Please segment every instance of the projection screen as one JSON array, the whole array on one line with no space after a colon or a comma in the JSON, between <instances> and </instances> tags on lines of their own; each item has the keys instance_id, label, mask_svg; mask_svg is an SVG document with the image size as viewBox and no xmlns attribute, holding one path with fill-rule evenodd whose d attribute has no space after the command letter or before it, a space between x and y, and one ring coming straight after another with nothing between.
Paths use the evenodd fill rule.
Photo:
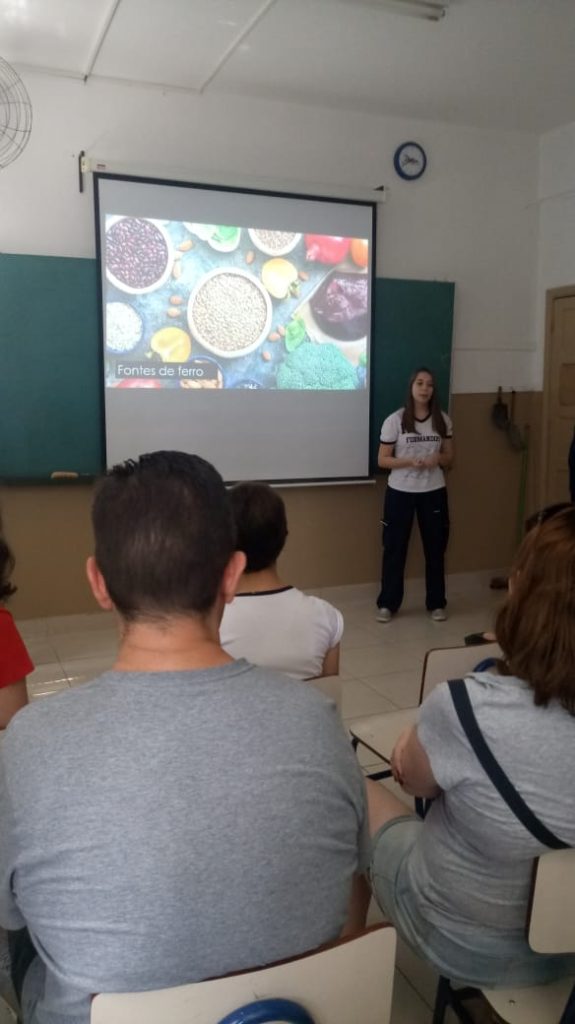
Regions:
<instances>
[{"instance_id":1,"label":"projection screen","mask_svg":"<svg viewBox=\"0 0 575 1024\"><path fill-rule=\"evenodd\" d=\"M195 452L212 461L227 481L254 479L278 482L363 479L368 476L370 393L369 389L375 226L375 203L303 196L99 174L95 176L96 229L102 300L102 355L107 465L160 448Z\"/></svg>"}]
</instances>

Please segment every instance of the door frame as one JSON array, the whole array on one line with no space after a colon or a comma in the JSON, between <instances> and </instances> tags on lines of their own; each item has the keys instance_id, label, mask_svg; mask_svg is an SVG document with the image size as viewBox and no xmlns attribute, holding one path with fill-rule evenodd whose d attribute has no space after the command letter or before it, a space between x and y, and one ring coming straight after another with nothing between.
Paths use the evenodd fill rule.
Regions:
<instances>
[{"instance_id":1,"label":"door frame","mask_svg":"<svg viewBox=\"0 0 575 1024\"><path fill-rule=\"evenodd\" d=\"M540 506L544 507L548 502L548 475L549 467L547 458L549 435L549 414L550 400L549 396L550 380L550 357L554 327L554 303L557 299L571 297L575 298L575 284L546 290L544 355L543 378L542 426L541 439L540 468L539 474L540 484Z\"/></svg>"}]
</instances>

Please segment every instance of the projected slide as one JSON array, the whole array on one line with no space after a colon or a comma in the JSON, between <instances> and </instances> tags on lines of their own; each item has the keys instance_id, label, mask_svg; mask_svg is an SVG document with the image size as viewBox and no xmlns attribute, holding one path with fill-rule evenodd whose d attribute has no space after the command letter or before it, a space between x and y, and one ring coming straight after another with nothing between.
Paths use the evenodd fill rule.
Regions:
<instances>
[{"instance_id":1,"label":"projected slide","mask_svg":"<svg viewBox=\"0 0 575 1024\"><path fill-rule=\"evenodd\" d=\"M280 230L271 225L252 227L160 219L106 212L103 222L104 242L102 247L105 348L105 381L107 389L154 389L324 391L365 391L370 313L370 239Z\"/></svg>"}]
</instances>

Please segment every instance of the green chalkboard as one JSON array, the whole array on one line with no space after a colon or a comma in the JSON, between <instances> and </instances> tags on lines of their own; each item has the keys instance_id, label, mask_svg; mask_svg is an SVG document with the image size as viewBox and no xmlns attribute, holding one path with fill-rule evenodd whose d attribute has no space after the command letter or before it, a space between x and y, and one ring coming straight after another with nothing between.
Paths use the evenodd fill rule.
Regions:
<instances>
[{"instance_id":1,"label":"green chalkboard","mask_svg":"<svg viewBox=\"0 0 575 1024\"><path fill-rule=\"evenodd\" d=\"M404 404L408 380L413 371L422 366L427 366L435 375L442 409L448 409L450 386L454 297L455 285L450 283L380 278L375 281L375 306L374 343L372 351L372 410L370 440L370 465L372 473L377 470L377 457L381 424L386 416Z\"/></svg>"},{"instance_id":2,"label":"green chalkboard","mask_svg":"<svg viewBox=\"0 0 575 1024\"><path fill-rule=\"evenodd\" d=\"M97 263L90 259L0 254L0 479L5 481L48 480L54 471L73 471L81 477L97 475L103 467L103 428ZM383 418L403 403L406 382L413 369L425 363L436 374L443 408L449 398L454 284L378 278L375 287L375 320L372 379L371 467L376 469L379 432Z\"/></svg>"},{"instance_id":3,"label":"green chalkboard","mask_svg":"<svg viewBox=\"0 0 575 1024\"><path fill-rule=\"evenodd\" d=\"M95 475L102 469L102 431L97 263L92 259L1 254L0 263L0 478L7 480L48 480L52 471L73 471L81 475Z\"/></svg>"}]
</instances>

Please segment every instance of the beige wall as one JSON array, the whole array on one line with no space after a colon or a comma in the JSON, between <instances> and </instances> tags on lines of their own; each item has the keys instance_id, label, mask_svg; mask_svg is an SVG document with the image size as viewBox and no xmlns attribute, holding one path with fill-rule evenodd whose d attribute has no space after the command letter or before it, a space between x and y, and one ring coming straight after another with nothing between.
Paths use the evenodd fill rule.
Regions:
<instances>
[{"instance_id":1,"label":"beige wall","mask_svg":"<svg viewBox=\"0 0 575 1024\"><path fill-rule=\"evenodd\" d=\"M520 456L511 450L506 437L491 425L490 412L494 397L486 394L454 395L451 410L456 440L456 466L448 478L452 531L448 555L449 572L505 568L514 550L520 466ZM10 606L19 618L93 611L95 607L84 578L84 562L91 549L90 514L91 486L62 484L46 486L5 486L1 498L5 528L18 560L14 578L20 588ZM303 588L366 582L378 579L381 553L379 523L385 483L380 479L376 484L344 486L290 488L282 491L287 506L290 535L282 563L283 575ZM537 451L541 428L541 393L527 392L517 395L516 419L520 425L531 424L531 441L528 510L535 508ZM413 540L408 563L408 575L422 575L422 564L419 538Z\"/></svg>"}]
</instances>

